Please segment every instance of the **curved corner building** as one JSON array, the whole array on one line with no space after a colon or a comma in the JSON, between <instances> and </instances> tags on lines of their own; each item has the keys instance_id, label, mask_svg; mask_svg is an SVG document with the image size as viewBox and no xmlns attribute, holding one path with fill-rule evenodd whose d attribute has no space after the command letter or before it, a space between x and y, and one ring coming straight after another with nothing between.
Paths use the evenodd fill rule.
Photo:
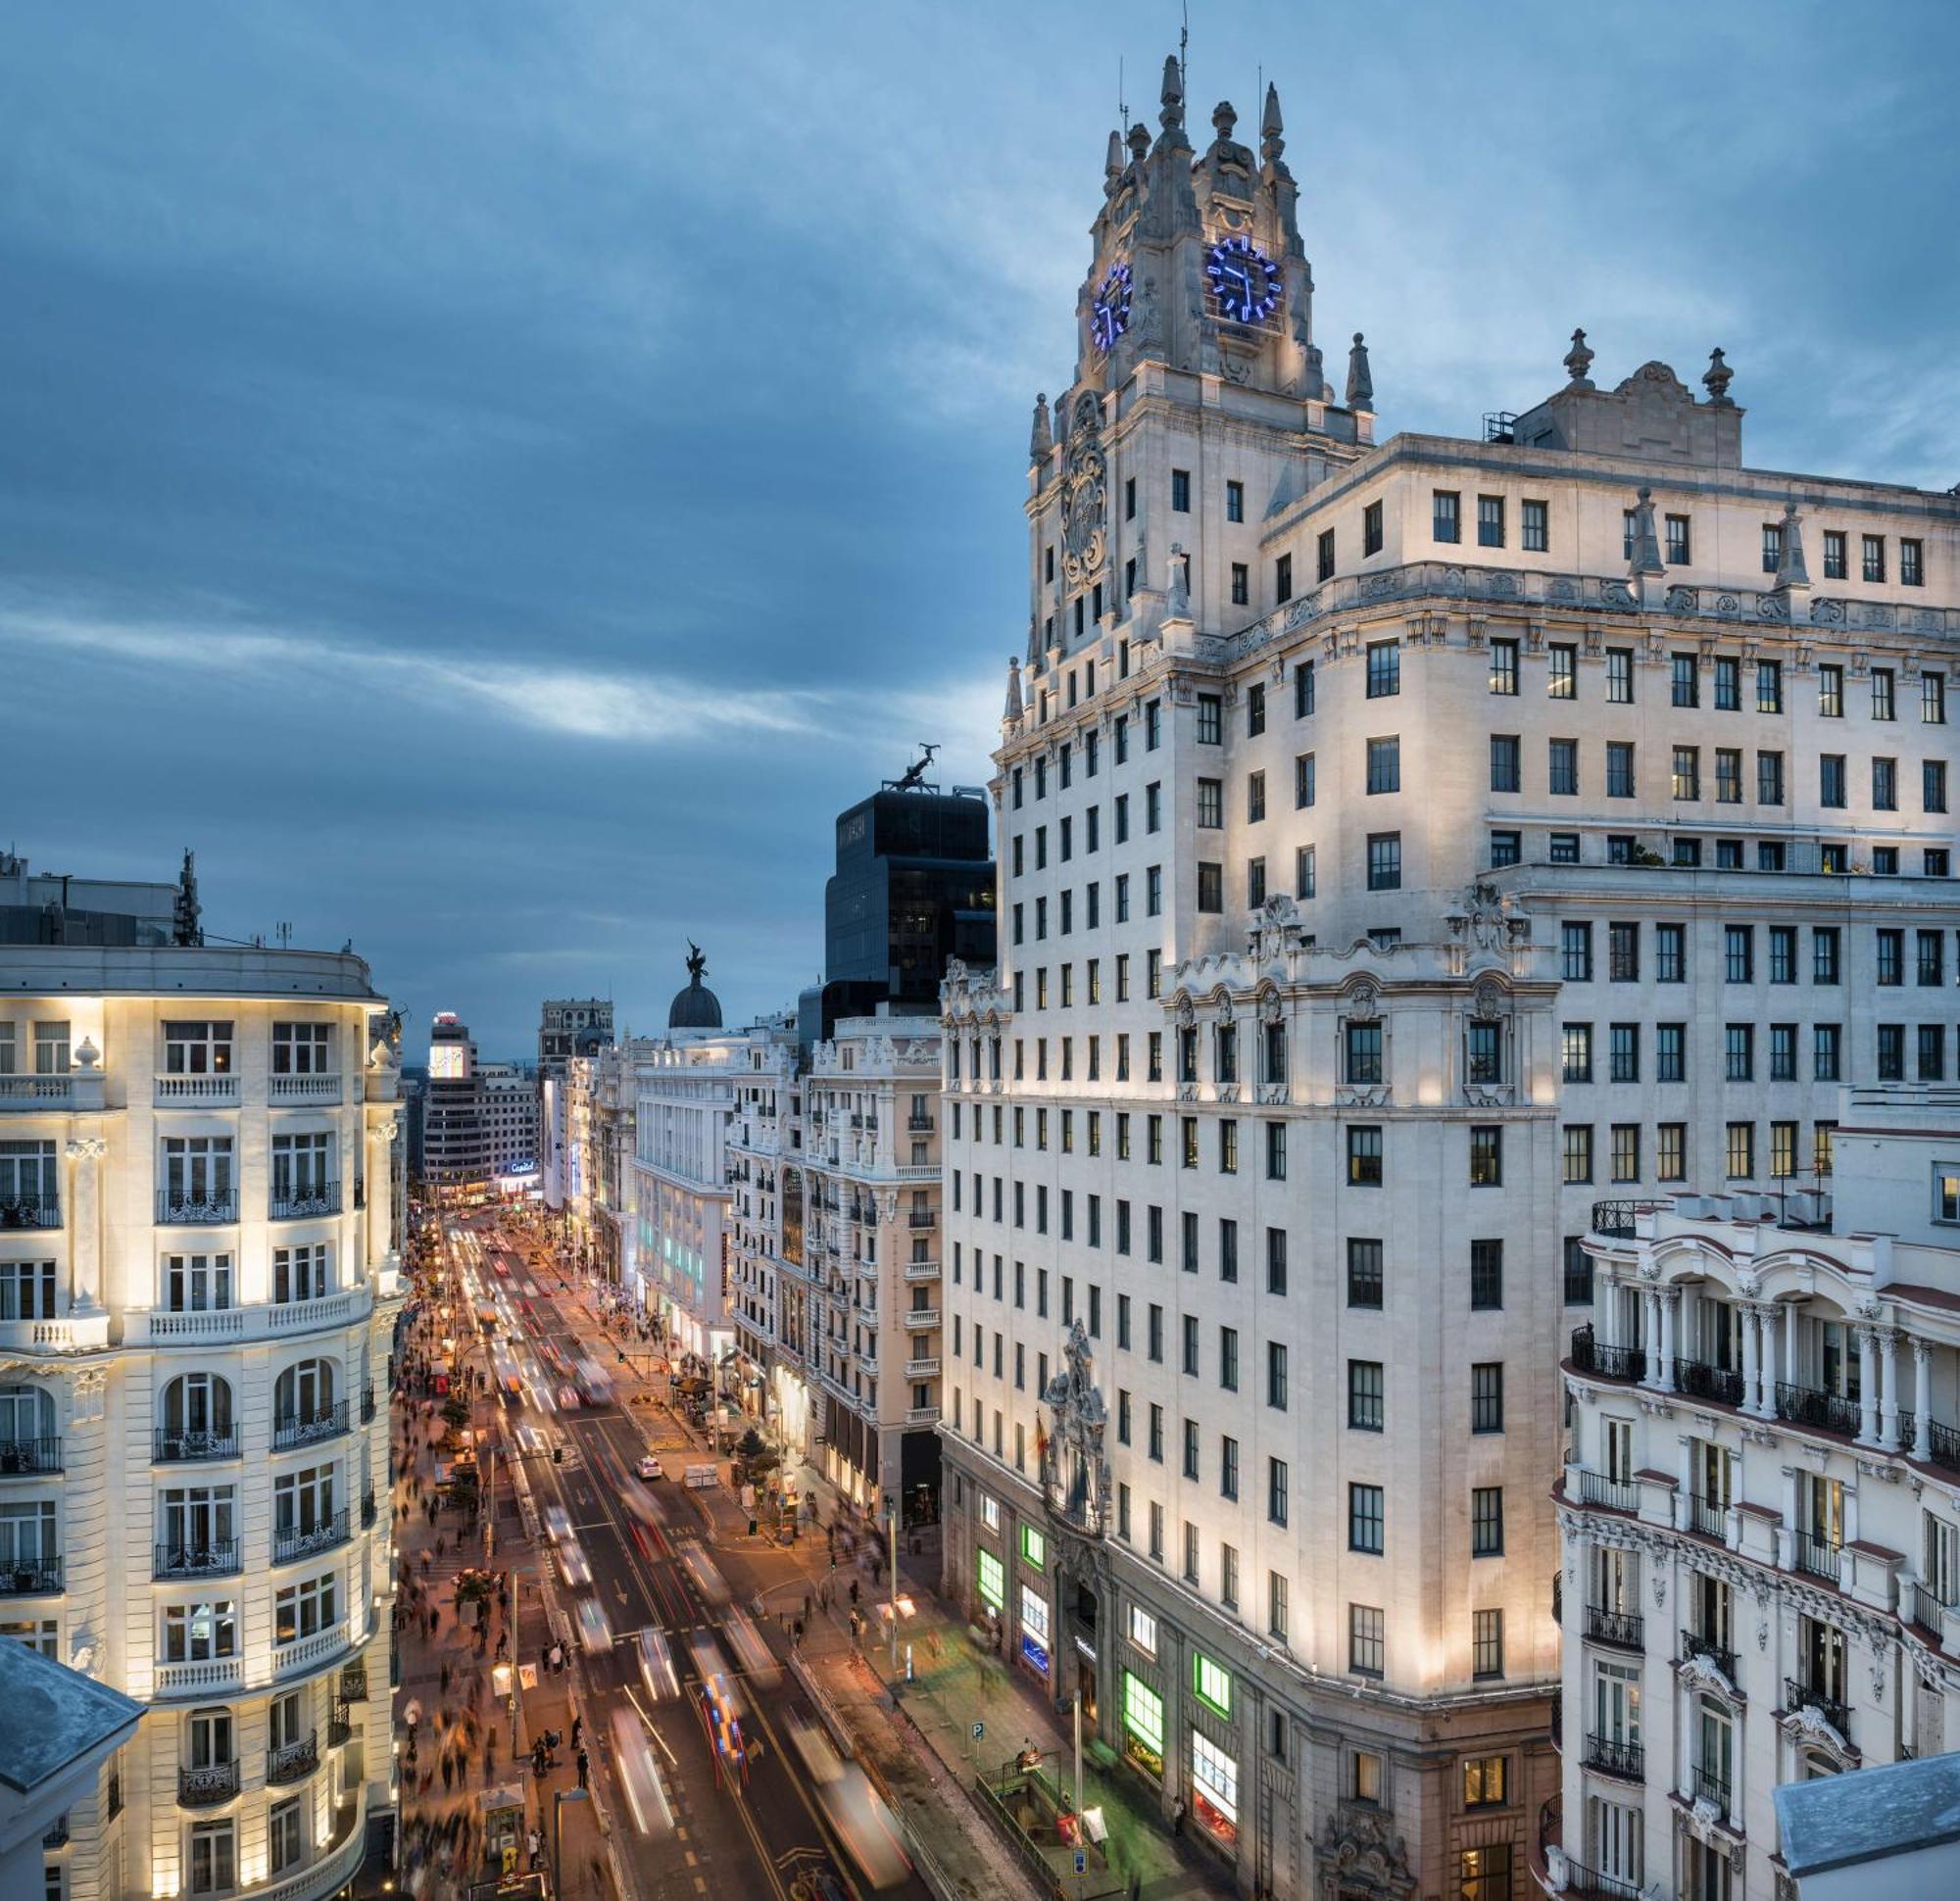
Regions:
<instances>
[{"instance_id":1,"label":"curved corner building","mask_svg":"<svg viewBox=\"0 0 1960 1901\"><path fill-rule=\"evenodd\" d=\"M196 943L194 888L103 885L29 876L23 861L0 856L0 1620L4 1633L124 1691L147 1706L139 1729L47 1838L48 1893L74 1901L206 1895L310 1901L335 1893L360 1867L371 1824L393 1813L389 1651L392 1559L387 1394L390 1335L402 1300L395 1228L396 1058L383 1001L358 955Z\"/></svg>"}]
</instances>

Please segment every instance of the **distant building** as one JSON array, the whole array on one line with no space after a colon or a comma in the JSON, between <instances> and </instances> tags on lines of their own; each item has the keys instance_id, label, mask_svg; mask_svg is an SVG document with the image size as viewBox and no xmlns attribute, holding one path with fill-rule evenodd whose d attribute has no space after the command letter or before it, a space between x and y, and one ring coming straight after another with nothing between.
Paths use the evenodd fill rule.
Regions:
<instances>
[{"instance_id":1,"label":"distant building","mask_svg":"<svg viewBox=\"0 0 1960 1901\"><path fill-rule=\"evenodd\" d=\"M0 1591L8 1605L3 1634L94 1680L88 1687L18 1669L14 1643L0 1646L0 1893L90 1901L240 1893L318 1901L346 1885L397 1804L389 1688L394 1575L386 1394L390 1343L402 1302L395 1188L397 1025L358 955L203 942L190 864L174 888L30 879L15 859L0 867ZM43 1877L15 1879L22 1801L58 1789L66 1816L31 1838ZM109 1768L97 1752L121 1733L123 1699L134 1699L141 1720Z\"/></svg>"},{"instance_id":2,"label":"distant building","mask_svg":"<svg viewBox=\"0 0 1960 1901\"><path fill-rule=\"evenodd\" d=\"M539 1098L534 1077L521 1065L481 1061L466 1024L453 1012L438 1012L432 1021L427 1081L416 1090L412 1109L420 1125L421 1178L431 1187L467 1197L498 1192L499 1185L525 1184L539 1173Z\"/></svg>"},{"instance_id":3,"label":"distant building","mask_svg":"<svg viewBox=\"0 0 1960 1901\"><path fill-rule=\"evenodd\" d=\"M579 1055L590 1056L613 1041L613 1006L610 999L546 999L541 1007L534 1093L536 1137L530 1152L535 1166L541 1171L541 1189L545 1205L552 1210L564 1209L567 1197L564 1083L570 1062Z\"/></svg>"}]
</instances>

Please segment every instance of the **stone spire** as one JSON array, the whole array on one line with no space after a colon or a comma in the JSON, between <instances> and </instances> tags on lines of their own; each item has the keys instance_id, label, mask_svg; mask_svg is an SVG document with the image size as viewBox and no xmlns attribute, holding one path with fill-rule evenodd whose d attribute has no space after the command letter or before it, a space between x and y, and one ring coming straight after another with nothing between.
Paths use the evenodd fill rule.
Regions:
<instances>
[{"instance_id":1,"label":"stone spire","mask_svg":"<svg viewBox=\"0 0 1960 1901\"><path fill-rule=\"evenodd\" d=\"M1162 130L1159 143L1167 149L1188 149L1184 121L1184 79L1177 55L1168 55L1165 61L1160 102L1160 123Z\"/></svg>"},{"instance_id":2,"label":"stone spire","mask_svg":"<svg viewBox=\"0 0 1960 1901\"><path fill-rule=\"evenodd\" d=\"M1362 333L1354 332L1349 356L1345 404L1349 410L1372 411L1374 406L1374 394L1368 354Z\"/></svg>"},{"instance_id":3,"label":"stone spire","mask_svg":"<svg viewBox=\"0 0 1960 1901\"><path fill-rule=\"evenodd\" d=\"M1020 666L1017 658L1010 656L1008 662L1008 675L1004 707L1003 716L1004 721L1014 721L1019 719L1023 712L1020 678Z\"/></svg>"},{"instance_id":4,"label":"stone spire","mask_svg":"<svg viewBox=\"0 0 1960 1901\"><path fill-rule=\"evenodd\" d=\"M1166 617L1170 619L1189 619L1191 612L1186 556L1181 544L1173 543L1170 551L1168 592Z\"/></svg>"},{"instance_id":5,"label":"stone spire","mask_svg":"<svg viewBox=\"0 0 1960 1901\"><path fill-rule=\"evenodd\" d=\"M1570 387L1589 390L1595 387L1590 377L1590 369L1595 356L1587 343L1584 328L1576 328L1572 334L1571 347L1562 362L1568 373Z\"/></svg>"},{"instance_id":6,"label":"stone spire","mask_svg":"<svg viewBox=\"0 0 1960 1901\"><path fill-rule=\"evenodd\" d=\"M1665 571L1655 527L1651 488L1643 485L1639 489L1633 526L1633 553L1629 569L1630 577L1637 579L1661 576Z\"/></svg>"},{"instance_id":7,"label":"stone spire","mask_svg":"<svg viewBox=\"0 0 1960 1901\"><path fill-rule=\"evenodd\" d=\"M1112 127L1108 137L1105 159L1105 196L1113 196L1118 186L1124 168L1123 148L1119 132Z\"/></svg>"},{"instance_id":8,"label":"stone spire","mask_svg":"<svg viewBox=\"0 0 1960 1901\"><path fill-rule=\"evenodd\" d=\"M1039 393L1034 407L1029 453L1031 463L1045 463L1054 446L1050 413L1046 393Z\"/></svg>"},{"instance_id":9,"label":"stone spire","mask_svg":"<svg viewBox=\"0 0 1960 1901\"><path fill-rule=\"evenodd\" d=\"M1269 82L1265 98L1262 122L1261 158L1268 167L1280 170L1285 146L1282 116L1276 85Z\"/></svg>"},{"instance_id":10,"label":"stone spire","mask_svg":"<svg viewBox=\"0 0 1960 1901\"><path fill-rule=\"evenodd\" d=\"M1808 590L1810 584L1801 537L1801 520L1794 499L1787 500L1782 522L1781 550L1774 585L1776 592L1786 592L1792 589Z\"/></svg>"},{"instance_id":11,"label":"stone spire","mask_svg":"<svg viewBox=\"0 0 1960 1901\"><path fill-rule=\"evenodd\" d=\"M1735 371L1727 365L1723 349L1717 346L1711 353L1708 368L1701 379L1708 393L1710 403L1717 407L1734 407L1727 393Z\"/></svg>"}]
</instances>

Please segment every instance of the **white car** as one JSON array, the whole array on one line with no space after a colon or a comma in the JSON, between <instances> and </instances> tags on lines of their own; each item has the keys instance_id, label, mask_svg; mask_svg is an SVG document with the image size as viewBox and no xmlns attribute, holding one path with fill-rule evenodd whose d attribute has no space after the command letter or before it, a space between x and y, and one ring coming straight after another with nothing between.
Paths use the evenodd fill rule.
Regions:
<instances>
[{"instance_id":1,"label":"white car","mask_svg":"<svg viewBox=\"0 0 1960 1901\"><path fill-rule=\"evenodd\" d=\"M566 1538L559 1545L558 1558L564 1581L568 1587L581 1588L590 1586L592 1583L592 1570L577 1538Z\"/></svg>"},{"instance_id":2,"label":"white car","mask_svg":"<svg viewBox=\"0 0 1960 1901\"><path fill-rule=\"evenodd\" d=\"M658 1457L650 1453L641 1457L637 1463L636 1470L639 1478L646 1481L661 1480L663 1476L662 1468Z\"/></svg>"},{"instance_id":3,"label":"white car","mask_svg":"<svg viewBox=\"0 0 1960 1901\"><path fill-rule=\"evenodd\" d=\"M543 1522L548 1535L554 1543L560 1543L573 1535L568 1515L564 1508L559 1505L548 1505L543 1512Z\"/></svg>"},{"instance_id":4,"label":"white car","mask_svg":"<svg viewBox=\"0 0 1960 1901\"><path fill-rule=\"evenodd\" d=\"M650 1627L640 1631L638 1641L639 1660L642 1679L650 1697L656 1701L673 1700L679 1693L679 1684L672 1653L665 1634L660 1630Z\"/></svg>"},{"instance_id":5,"label":"white car","mask_svg":"<svg viewBox=\"0 0 1960 1901\"><path fill-rule=\"evenodd\" d=\"M600 1653L611 1650L613 1640L613 1633L604 1608L595 1598L585 1597L578 1601L575 1614L581 1643L588 1652Z\"/></svg>"}]
</instances>

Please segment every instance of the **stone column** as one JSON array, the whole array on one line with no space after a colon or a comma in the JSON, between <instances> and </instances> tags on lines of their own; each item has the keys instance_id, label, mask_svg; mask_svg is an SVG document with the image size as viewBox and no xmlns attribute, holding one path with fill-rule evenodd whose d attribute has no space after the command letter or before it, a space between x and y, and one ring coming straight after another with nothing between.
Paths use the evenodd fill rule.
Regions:
<instances>
[{"instance_id":1,"label":"stone column","mask_svg":"<svg viewBox=\"0 0 1960 1901\"><path fill-rule=\"evenodd\" d=\"M67 1141L64 1153L70 1164L71 1206L68 1215L70 1269L70 1309L74 1314L96 1313L102 1308L102 1242L100 1204L100 1174L107 1144L101 1136L79 1136Z\"/></svg>"},{"instance_id":2,"label":"stone column","mask_svg":"<svg viewBox=\"0 0 1960 1901\"><path fill-rule=\"evenodd\" d=\"M1646 1362L1643 1384L1654 1385L1659 1383L1659 1356L1658 1345L1661 1330L1658 1289L1648 1284L1640 1290L1644 1305L1644 1319L1643 1340Z\"/></svg>"},{"instance_id":3,"label":"stone column","mask_svg":"<svg viewBox=\"0 0 1960 1901\"><path fill-rule=\"evenodd\" d=\"M1881 1396L1881 1439L1886 1450L1899 1451L1899 1433L1897 1382L1898 1376L1897 1353L1899 1330L1893 1326L1878 1330L1883 1366L1883 1381Z\"/></svg>"},{"instance_id":4,"label":"stone column","mask_svg":"<svg viewBox=\"0 0 1960 1901\"><path fill-rule=\"evenodd\" d=\"M1799 1301L1792 1300L1785 1303L1785 1338L1782 1376L1783 1382L1793 1386L1799 1384L1798 1371L1800 1363L1798 1323L1799 1319Z\"/></svg>"},{"instance_id":5,"label":"stone column","mask_svg":"<svg viewBox=\"0 0 1960 1901\"><path fill-rule=\"evenodd\" d=\"M1931 1457L1931 1344L1923 1336L1912 1335L1910 1342L1914 1363L1915 1387L1915 1424L1912 1456L1923 1461Z\"/></svg>"},{"instance_id":6,"label":"stone column","mask_svg":"<svg viewBox=\"0 0 1960 1901\"><path fill-rule=\"evenodd\" d=\"M1679 1289L1666 1288L1657 1291L1660 1330L1659 1341L1660 1361L1658 1376L1654 1383L1663 1391L1675 1390L1674 1366L1676 1347L1676 1318L1681 1295Z\"/></svg>"},{"instance_id":7,"label":"stone column","mask_svg":"<svg viewBox=\"0 0 1960 1901\"><path fill-rule=\"evenodd\" d=\"M1860 1423L1857 1437L1859 1442L1868 1444L1877 1443L1879 1430L1879 1400L1877 1388L1876 1328L1861 1326L1856 1330L1860 1371Z\"/></svg>"},{"instance_id":8,"label":"stone column","mask_svg":"<svg viewBox=\"0 0 1960 1901\"><path fill-rule=\"evenodd\" d=\"M1683 1435L1678 1438L1678 1483L1673 1511L1673 1522L1677 1530L1690 1530L1692 1525L1692 1498L1694 1493L1693 1441L1690 1436Z\"/></svg>"},{"instance_id":9,"label":"stone column","mask_svg":"<svg viewBox=\"0 0 1960 1901\"><path fill-rule=\"evenodd\" d=\"M1740 1308L1742 1387L1741 1410L1760 1413L1761 1408L1761 1388L1758 1343L1760 1309L1752 1303L1743 1305Z\"/></svg>"}]
</instances>

